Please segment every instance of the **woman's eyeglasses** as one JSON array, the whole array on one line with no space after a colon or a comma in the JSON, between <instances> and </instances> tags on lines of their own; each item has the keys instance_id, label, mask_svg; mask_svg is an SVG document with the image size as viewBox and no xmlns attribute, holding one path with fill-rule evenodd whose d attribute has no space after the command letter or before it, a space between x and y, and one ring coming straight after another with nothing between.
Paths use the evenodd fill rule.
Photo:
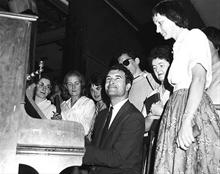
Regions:
<instances>
[{"instance_id":1,"label":"woman's eyeglasses","mask_svg":"<svg viewBox=\"0 0 220 174\"><path fill-rule=\"evenodd\" d=\"M130 60L133 58L130 58L125 60L121 63L125 66L128 66L130 63L129 59Z\"/></svg>"}]
</instances>

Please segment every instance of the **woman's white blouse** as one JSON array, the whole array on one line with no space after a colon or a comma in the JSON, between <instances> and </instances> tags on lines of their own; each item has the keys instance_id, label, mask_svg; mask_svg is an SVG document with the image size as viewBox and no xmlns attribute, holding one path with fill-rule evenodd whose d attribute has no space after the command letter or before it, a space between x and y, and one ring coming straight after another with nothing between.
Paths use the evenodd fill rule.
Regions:
<instances>
[{"instance_id":1,"label":"woman's white blouse","mask_svg":"<svg viewBox=\"0 0 220 174\"><path fill-rule=\"evenodd\" d=\"M61 112L62 118L63 120L74 121L81 123L83 126L85 131L85 135L87 135L89 131L91 124L91 122L94 116L95 112L95 106L94 101L84 96L82 96L77 100L75 104L71 107L71 99L70 99L66 101L61 104Z\"/></svg>"},{"instance_id":2,"label":"woman's white blouse","mask_svg":"<svg viewBox=\"0 0 220 174\"><path fill-rule=\"evenodd\" d=\"M185 88L188 89L191 83L192 79L192 68L197 64L201 64L205 69L207 73L206 74L206 83L205 88L208 88L210 84L212 79L211 64L211 55L208 40L204 33L200 30L198 29L194 29L190 30L184 29L176 41L173 47L173 61L170 68L168 76L169 83L173 86L174 86L174 91Z\"/></svg>"}]
</instances>

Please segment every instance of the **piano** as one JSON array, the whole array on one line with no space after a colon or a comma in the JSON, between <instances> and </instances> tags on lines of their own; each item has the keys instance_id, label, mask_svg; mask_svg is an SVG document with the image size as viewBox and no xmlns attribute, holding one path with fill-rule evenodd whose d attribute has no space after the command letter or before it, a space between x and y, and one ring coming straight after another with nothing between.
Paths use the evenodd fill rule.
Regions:
<instances>
[{"instance_id":1,"label":"piano","mask_svg":"<svg viewBox=\"0 0 220 174\"><path fill-rule=\"evenodd\" d=\"M26 76L29 63L29 59L31 40L31 34L33 23L37 21L37 17L35 16L5 12L0 12L0 97L1 95L0 105L0 174L14 174L18 173L18 167L20 163L32 167L40 174L58 174L65 169L72 166L80 166L82 163L82 158L85 152L84 145L84 131L83 127L80 123L60 120L49 120L40 112L41 119L32 118L26 111L24 107L26 90Z\"/></svg>"}]
</instances>

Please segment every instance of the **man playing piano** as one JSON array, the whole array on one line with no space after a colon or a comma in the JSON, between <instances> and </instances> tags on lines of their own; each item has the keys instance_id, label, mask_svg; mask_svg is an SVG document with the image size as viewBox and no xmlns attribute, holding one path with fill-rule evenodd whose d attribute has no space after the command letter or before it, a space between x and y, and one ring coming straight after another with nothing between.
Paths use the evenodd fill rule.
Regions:
<instances>
[{"instance_id":1,"label":"man playing piano","mask_svg":"<svg viewBox=\"0 0 220 174\"><path fill-rule=\"evenodd\" d=\"M140 174L141 172L142 163L144 126L144 118L141 113L137 110L135 106L129 102L128 97L129 91L132 85L133 77L129 70L127 70L123 65L119 64L110 68L106 77L105 84L105 90L111 101L110 107L100 112L96 118L93 135L92 136L92 142L86 145L86 150L85 154L83 158L83 163L92 166L90 173L93 174Z\"/></svg>"}]
</instances>

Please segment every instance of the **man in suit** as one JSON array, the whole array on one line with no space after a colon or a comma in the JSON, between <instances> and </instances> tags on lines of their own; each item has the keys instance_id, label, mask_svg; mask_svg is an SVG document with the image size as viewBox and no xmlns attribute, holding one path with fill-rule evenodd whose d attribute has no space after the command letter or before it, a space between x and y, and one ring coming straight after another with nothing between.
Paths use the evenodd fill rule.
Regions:
<instances>
[{"instance_id":1,"label":"man in suit","mask_svg":"<svg viewBox=\"0 0 220 174\"><path fill-rule=\"evenodd\" d=\"M142 166L143 143L144 127L144 118L134 105L129 102L128 97L129 91L131 87L133 78L132 74L123 65L119 64L110 68L105 81L105 90L111 101L110 107L113 107L112 114L109 113L109 109L106 109L100 112L96 118L92 140L90 144L86 145L86 151L83 159L83 163L87 165L93 165L91 173L96 174L140 174ZM105 133L106 123L107 125L107 130ZM109 117L111 118L108 124Z\"/></svg>"}]
</instances>

